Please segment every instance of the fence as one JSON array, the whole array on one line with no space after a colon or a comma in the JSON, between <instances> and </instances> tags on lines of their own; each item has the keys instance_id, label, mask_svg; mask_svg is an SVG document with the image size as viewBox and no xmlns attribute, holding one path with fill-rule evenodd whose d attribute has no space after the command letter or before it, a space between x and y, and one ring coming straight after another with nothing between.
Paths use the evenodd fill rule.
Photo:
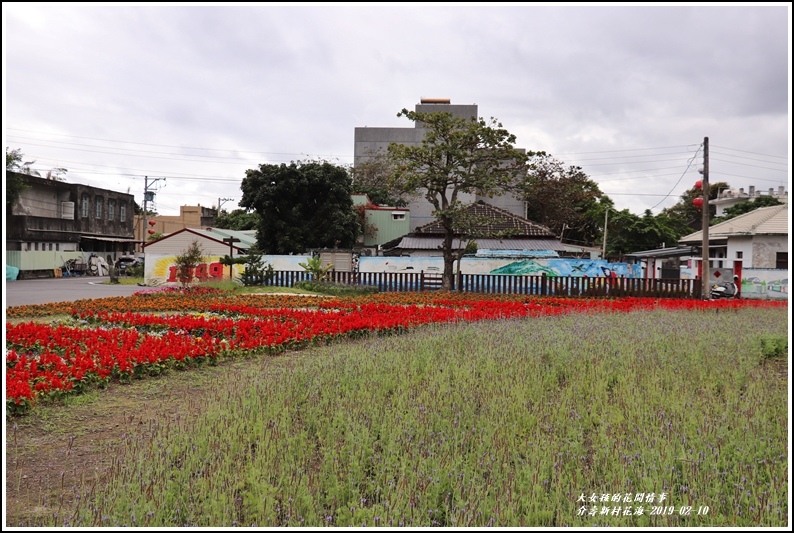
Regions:
<instances>
[{"instance_id":1,"label":"fence","mask_svg":"<svg viewBox=\"0 0 794 533\"><path fill-rule=\"evenodd\" d=\"M661 279L593 277L589 278L572 276L564 277L541 275L484 274L457 274L454 290L473 293L584 297L613 297L626 296L668 298L699 298L701 294L701 283L699 279ZM367 272L342 272L332 271L328 273L330 281L342 284L377 287L380 292L397 292L437 290L441 288L440 274L436 272L401 273ZM304 271L276 271L267 286L292 287L298 282L311 280L311 273Z\"/></svg>"}]
</instances>

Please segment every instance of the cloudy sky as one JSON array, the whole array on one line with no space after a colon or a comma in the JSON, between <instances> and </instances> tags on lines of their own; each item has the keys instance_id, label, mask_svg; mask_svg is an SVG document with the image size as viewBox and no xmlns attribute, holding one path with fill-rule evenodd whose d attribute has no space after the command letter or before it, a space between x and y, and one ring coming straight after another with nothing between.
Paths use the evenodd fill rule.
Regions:
<instances>
[{"instance_id":1,"label":"cloudy sky","mask_svg":"<svg viewBox=\"0 0 794 533\"><path fill-rule=\"evenodd\" d=\"M412 123L395 115L403 108L413 109L422 97L449 98L453 104L477 104L482 118L496 117L517 139L517 147L546 151L569 164L581 166L618 207L638 214L671 206L699 177L704 136L710 139L710 182L725 181L735 188L789 188L791 73L791 10L789 3L656 6L477 4L247 4L233 5L31 4L3 2L3 124L4 146L19 150L43 174L55 167L67 168L66 180L134 194L141 206L147 175L159 214L177 215L181 204L236 209L245 172L262 164L321 158L345 166L353 163L354 127L412 127Z\"/></svg>"}]
</instances>

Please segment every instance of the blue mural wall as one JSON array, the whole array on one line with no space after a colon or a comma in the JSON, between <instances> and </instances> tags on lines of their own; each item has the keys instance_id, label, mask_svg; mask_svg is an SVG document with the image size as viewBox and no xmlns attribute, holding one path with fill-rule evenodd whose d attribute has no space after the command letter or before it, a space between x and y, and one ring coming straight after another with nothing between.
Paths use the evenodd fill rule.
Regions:
<instances>
[{"instance_id":1,"label":"blue mural wall","mask_svg":"<svg viewBox=\"0 0 794 533\"><path fill-rule=\"evenodd\" d=\"M570 276L604 277L609 276L632 278L642 277L641 264L614 263L600 260L564 258L542 258L522 259L466 257L461 262L460 269L463 274L496 274L527 275ZM443 272L443 257L361 257L359 261L359 272Z\"/></svg>"}]
</instances>

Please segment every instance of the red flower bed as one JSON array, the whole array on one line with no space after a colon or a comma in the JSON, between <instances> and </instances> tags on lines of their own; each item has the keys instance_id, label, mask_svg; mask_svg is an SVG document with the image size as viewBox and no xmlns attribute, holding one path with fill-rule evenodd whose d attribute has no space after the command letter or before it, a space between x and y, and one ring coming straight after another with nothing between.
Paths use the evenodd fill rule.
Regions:
<instances>
[{"instance_id":1,"label":"red flower bed","mask_svg":"<svg viewBox=\"0 0 794 533\"><path fill-rule=\"evenodd\" d=\"M208 315L174 314L145 314L152 310L149 302L142 303L143 312L115 311L109 302L92 309L72 309L72 316L81 326L26 323L6 326L6 386L7 410L16 412L29 408L36 397L56 396L114 379L123 381L158 373L169 367L181 368L198 361L213 361L221 354L229 355L242 351L276 352L314 342L361 335L370 332L400 331L431 323L545 316L571 313L626 312L658 308L692 310L784 306L788 303L757 300L711 301L635 298L612 299L533 298L509 296L483 298L469 294L413 293L413 303L406 293L387 293L354 299L302 300L310 309L299 309L296 304L281 308L264 307L262 298L235 298L226 303L210 292L192 295L196 308ZM162 299L169 295L157 295L160 309L169 307ZM178 308L184 306L184 296L176 295Z\"/></svg>"}]
</instances>

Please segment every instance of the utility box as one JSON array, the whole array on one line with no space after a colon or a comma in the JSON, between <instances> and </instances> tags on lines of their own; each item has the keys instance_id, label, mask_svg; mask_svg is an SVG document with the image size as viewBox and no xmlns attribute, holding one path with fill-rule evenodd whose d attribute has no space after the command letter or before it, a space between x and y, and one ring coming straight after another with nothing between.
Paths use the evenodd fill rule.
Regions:
<instances>
[{"instance_id":1,"label":"utility box","mask_svg":"<svg viewBox=\"0 0 794 533\"><path fill-rule=\"evenodd\" d=\"M337 272L350 272L352 268L352 252L320 252L321 266L325 267L332 263L333 267L333 270Z\"/></svg>"}]
</instances>

